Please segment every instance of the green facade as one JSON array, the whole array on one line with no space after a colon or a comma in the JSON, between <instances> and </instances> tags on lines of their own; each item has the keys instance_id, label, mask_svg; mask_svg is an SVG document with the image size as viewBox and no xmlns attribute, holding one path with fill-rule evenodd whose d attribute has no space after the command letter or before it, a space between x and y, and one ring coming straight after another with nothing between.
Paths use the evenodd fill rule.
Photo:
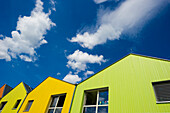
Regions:
<instances>
[{"instance_id":1,"label":"green facade","mask_svg":"<svg viewBox=\"0 0 170 113\"><path fill-rule=\"evenodd\" d=\"M82 113L83 105L84 91L87 90L97 89L107 87L109 88L109 113L160 113L170 112L170 103L164 103L160 104L156 103L156 99L154 91L152 84L152 82L168 80L170 80L170 63L169 61L152 58L131 54L124 58L105 69L96 74L88 79L77 85L70 113Z\"/></svg>"}]
</instances>

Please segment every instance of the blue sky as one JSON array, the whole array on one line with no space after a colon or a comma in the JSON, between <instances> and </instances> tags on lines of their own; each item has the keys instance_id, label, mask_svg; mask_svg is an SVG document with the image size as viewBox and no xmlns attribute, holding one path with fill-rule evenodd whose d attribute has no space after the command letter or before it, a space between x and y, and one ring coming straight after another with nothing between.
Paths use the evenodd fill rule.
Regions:
<instances>
[{"instance_id":1,"label":"blue sky","mask_svg":"<svg viewBox=\"0 0 170 113\"><path fill-rule=\"evenodd\" d=\"M170 0L88 0L10 0L6 0L4 1L0 1L0 27L0 69L1 75L0 84L1 86L6 83L13 87L14 87L22 81L34 88L46 78L50 76L73 83L79 82L89 77L113 63L126 55L130 53L135 53L167 59L170 59L170 50L169 52L170 44Z\"/></svg>"}]
</instances>

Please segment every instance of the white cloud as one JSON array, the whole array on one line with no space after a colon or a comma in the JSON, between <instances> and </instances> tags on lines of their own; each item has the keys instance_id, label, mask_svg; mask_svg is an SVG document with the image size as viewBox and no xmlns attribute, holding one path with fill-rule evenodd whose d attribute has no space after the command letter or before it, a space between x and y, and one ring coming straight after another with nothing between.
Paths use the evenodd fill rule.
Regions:
<instances>
[{"instance_id":1,"label":"white cloud","mask_svg":"<svg viewBox=\"0 0 170 113\"><path fill-rule=\"evenodd\" d=\"M52 10L55 11L56 11L55 4L56 6L56 1L52 0L50 0L50 4L52 5Z\"/></svg>"},{"instance_id":2,"label":"white cloud","mask_svg":"<svg viewBox=\"0 0 170 113\"><path fill-rule=\"evenodd\" d=\"M57 75L61 75L62 74L58 72Z\"/></svg>"},{"instance_id":3,"label":"white cloud","mask_svg":"<svg viewBox=\"0 0 170 113\"><path fill-rule=\"evenodd\" d=\"M47 30L50 30L52 26L55 26L55 22L54 24L49 17L50 13L47 13L43 12L43 2L40 1L42 0L37 0L36 2L36 6L31 13L31 16L25 16L21 17L21 15L18 19L16 30L11 32L12 37L6 37L3 39L1 40L0 38L0 59L4 59L7 61L11 61L11 58L16 58L18 57L25 61L26 61L30 62L35 60L36 58L37 53L36 53L35 49L39 48L42 44L46 44L47 42L45 39L44 35L47 34Z\"/></svg>"},{"instance_id":4,"label":"white cloud","mask_svg":"<svg viewBox=\"0 0 170 113\"><path fill-rule=\"evenodd\" d=\"M95 73L93 71L89 71L87 70L84 74L83 80L84 79L88 78L88 75L91 75Z\"/></svg>"},{"instance_id":5,"label":"white cloud","mask_svg":"<svg viewBox=\"0 0 170 113\"><path fill-rule=\"evenodd\" d=\"M109 0L94 0L95 3L98 4L108 1Z\"/></svg>"},{"instance_id":6,"label":"white cloud","mask_svg":"<svg viewBox=\"0 0 170 113\"><path fill-rule=\"evenodd\" d=\"M87 70L84 74L85 76L94 74L94 72L93 71L89 71Z\"/></svg>"},{"instance_id":7,"label":"white cloud","mask_svg":"<svg viewBox=\"0 0 170 113\"><path fill-rule=\"evenodd\" d=\"M69 72L64 78L63 80L74 84L82 80L78 75L73 75L72 72Z\"/></svg>"},{"instance_id":8,"label":"white cloud","mask_svg":"<svg viewBox=\"0 0 170 113\"><path fill-rule=\"evenodd\" d=\"M145 22L152 18L163 5L168 4L168 1L166 0L126 0L116 9L112 11L109 11L107 10L99 12L100 13L97 22L96 29L97 27L96 32L89 31L85 32L82 34L77 34L77 36L72 38L70 41L71 42L75 42L79 43L82 47L91 49L95 46L101 44L103 44L107 42L107 40L114 40L119 39L121 35L123 32L127 32L130 29L132 29L143 26Z\"/></svg>"},{"instance_id":9,"label":"white cloud","mask_svg":"<svg viewBox=\"0 0 170 113\"><path fill-rule=\"evenodd\" d=\"M1 33L0 36L0 37L4 37Z\"/></svg>"},{"instance_id":10,"label":"white cloud","mask_svg":"<svg viewBox=\"0 0 170 113\"><path fill-rule=\"evenodd\" d=\"M68 61L69 60L67 63L67 67L70 67L74 70L81 71L85 71L86 68L87 70L87 63L91 63L92 64L96 63L101 64L102 62L106 62L106 59L105 61L102 55L99 55L101 56L89 54L85 52L83 53L82 51L76 50L74 53L68 56L67 57Z\"/></svg>"}]
</instances>

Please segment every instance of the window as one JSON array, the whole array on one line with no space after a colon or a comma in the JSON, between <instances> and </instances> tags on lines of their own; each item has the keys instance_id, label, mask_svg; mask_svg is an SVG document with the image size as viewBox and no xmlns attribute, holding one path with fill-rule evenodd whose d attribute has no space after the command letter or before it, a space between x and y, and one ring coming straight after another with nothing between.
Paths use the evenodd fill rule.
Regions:
<instances>
[{"instance_id":1,"label":"window","mask_svg":"<svg viewBox=\"0 0 170 113\"><path fill-rule=\"evenodd\" d=\"M29 100L27 105L24 111L29 111L33 102L33 100Z\"/></svg>"},{"instance_id":2,"label":"window","mask_svg":"<svg viewBox=\"0 0 170 113\"><path fill-rule=\"evenodd\" d=\"M156 82L152 83L155 93L157 103L159 103L170 102L170 81L163 81L159 82Z\"/></svg>"},{"instance_id":3,"label":"window","mask_svg":"<svg viewBox=\"0 0 170 113\"><path fill-rule=\"evenodd\" d=\"M65 100L66 94L62 95L52 96L52 99L50 105L48 109L48 113L61 113L63 106Z\"/></svg>"},{"instance_id":4,"label":"window","mask_svg":"<svg viewBox=\"0 0 170 113\"><path fill-rule=\"evenodd\" d=\"M85 94L84 104L83 109L83 113L108 113L108 88L106 89L97 90L91 91L86 91Z\"/></svg>"},{"instance_id":5,"label":"window","mask_svg":"<svg viewBox=\"0 0 170 113\"><path fill-rule=\"evenodd\" d=\"M6 104L7 102L7 101L3 102L0 104L0 113Z\"/></svg>"},{"instance_id":6,"label":"window","mask_svg":"<svg viewBox=\"0 0 170 113\"><path fill-rule=\"evenodd\" d=\"M19 101L18 99L13 108L13 109L17 109L18 106L21 100L20 98Z\"/></svg>"}]
</instances>

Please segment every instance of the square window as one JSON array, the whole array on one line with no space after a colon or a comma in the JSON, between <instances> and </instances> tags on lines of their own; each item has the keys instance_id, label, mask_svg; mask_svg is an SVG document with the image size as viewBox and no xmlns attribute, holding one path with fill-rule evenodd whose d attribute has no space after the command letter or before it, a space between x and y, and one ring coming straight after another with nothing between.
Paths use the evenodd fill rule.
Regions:
<instances>
[{"instance_id":1,"label":"square window","mask_svg":"<svg viewBox=\"0 0 170 113\"><path fill-rule=\"evenodd\" d=\"M108 113L108 102L109 104L108 99L109 92L108 94L108 88L104 88L104 89L93 90L89 91L85 91L85 97L83 109L83 113Z\"/></svg>"},{"instance_id":2,"label":"square window","mask_svg":"<svg viewBox=\"0 0 170 113\"><path fill-rule=\"evenodd\" d=\"M27 105L24 111L29 111L32 105L33 101L34 100L29 100Z\"/></svg>"},{"instance_id":3,"label":"square window","mask_svg":"<svg viewBox=\"0 0 170 113\"><path fill-rule=\"evenodd\" d=\"M0 113L6 104L7 102L7 101L3 102L0 104Z\"/></svg>"},{"instance_id":4,"label":"square window","mask_svg":"<svg viewBox=\"0 0 170 113\"><path fill-rule=\"evenodd\" d=\"M158 103L170 102L170 94L169 96L170 92L170 81L162 81L160 82L154 82L152 83L154 90L157 102Z\"/></svg>"},{"instance_id":5,"label":"square window","mask_svg":"<svg viewBox=\"0 0 170 113\"><path fill-rule=\"evenodd\" d=\"M52 96L52 97L49 108L48 109L48 113L61 113L64 103L66 95L67 94L61 94L63 95L58 95Z\"/></svg>"},{"instance_id":6,"label":"square window","mask_svg":"<svg viewBox=\"0 0 170 113\"><path fill-rule=\"evenodd\" d=\"M17 100L17 101L14 106L13 109L16 109L21 101L21 99Z\"/></svg>"}]
</instances>

